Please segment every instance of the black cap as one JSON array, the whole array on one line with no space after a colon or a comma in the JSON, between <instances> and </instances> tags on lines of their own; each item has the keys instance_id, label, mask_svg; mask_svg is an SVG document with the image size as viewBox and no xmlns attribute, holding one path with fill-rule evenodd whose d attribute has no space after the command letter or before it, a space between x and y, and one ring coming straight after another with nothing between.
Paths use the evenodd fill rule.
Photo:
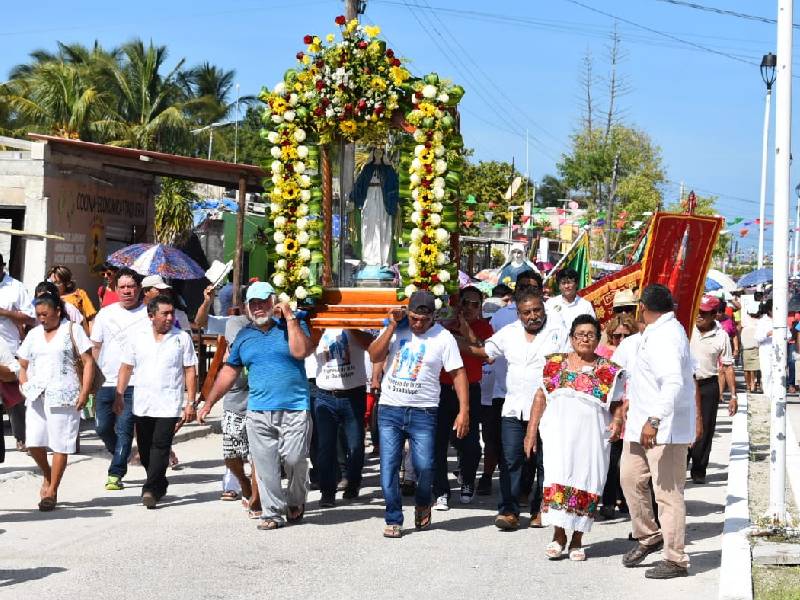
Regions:
<instances>
[{"instance_id":1,"label":"black cap","mask_svg":"<svg viewBox=\"0 0 800 600\"><path fill-rule=\"evenodd\" d=\"M433 314L435 311L435 296L427 290L420 290L413 293L410 298L408 306L408 311L420 314Z\"/></svg>"}]
</instances>

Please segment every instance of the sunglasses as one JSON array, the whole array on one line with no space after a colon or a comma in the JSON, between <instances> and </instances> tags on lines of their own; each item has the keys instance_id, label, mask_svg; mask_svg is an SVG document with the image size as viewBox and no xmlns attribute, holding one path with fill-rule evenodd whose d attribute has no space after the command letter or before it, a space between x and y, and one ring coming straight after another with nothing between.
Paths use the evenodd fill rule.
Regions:
<instances>
[{"instance_id":1,"label":"sunglasses","mask_svg":"<svg viewBox=\"0 0 800 600\"><path fill-rule=\"evenodd\" d=\"M636 306L632 305L627 305L623 306L614 307L613 310L614 314L629 313L634 313L636 310Z\"/></svg>"},{"instance_id":2,"label":"sunglasses","mask_svg":"<svg viewBox=\"0 0 800 600\"><path fill-rule=\"evenodd\" d=\"M630 336L632 334L621 334L613 333L615 334L611 334L611 336L612 340L619 341L626 338Z\"/></svg>"}]
</instances>

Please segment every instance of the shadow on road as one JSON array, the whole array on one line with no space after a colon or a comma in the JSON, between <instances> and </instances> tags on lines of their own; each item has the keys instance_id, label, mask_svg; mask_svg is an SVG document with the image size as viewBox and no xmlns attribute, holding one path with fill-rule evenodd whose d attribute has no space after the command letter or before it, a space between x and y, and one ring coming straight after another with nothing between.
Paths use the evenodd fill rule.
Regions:
<instances>
[{"instance_id":1,"label":"shadow on road","mask_svg":"<svg viewBox=\"0 0 800 600\"><path fill-rule=\"evenodd\" d=\"M27 569L0 569L0 587L4 587L35 580L42 579L50 575L68 570L62 567L36 567Z\"/></svg>"}]
</instances>

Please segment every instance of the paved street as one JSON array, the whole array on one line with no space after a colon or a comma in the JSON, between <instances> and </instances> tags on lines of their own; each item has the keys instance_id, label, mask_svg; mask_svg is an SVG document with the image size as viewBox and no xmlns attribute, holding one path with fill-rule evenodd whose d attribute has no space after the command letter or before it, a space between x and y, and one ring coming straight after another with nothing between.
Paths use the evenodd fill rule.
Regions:
<instances>
[{"instance_id":1,"label":"paved street","mask_svg":"<svg viewBox=\"0 0 800 600\"><path fill-rule=\"evenodd\" d=\"M57 511L46 515L35 508L39 482L29 457L11 450L0 472L0 597L25 599L164 598L180 599L265 597L286 599L325 598L611 598L716 599L730 420L721 409L709 480L705 486L687 485L689 521L688 536L692 577L664 582L644 580L644 567L660 557L655 556L638 569L624 569L619 558L629 548L627 519L598 523L587 537L587 563L549 562L542 553L552 531L528 529L506 534L492 527L495 499L477 498L474 504L435 514L431 531L414 533L412 507L406 506L406 534L400 541L381 538L383 507L378 487L378 461L370 458L363 497L356 502L320 512L317 492L312 493L304 523L274 532L259 532L238 503L220 502L221 438L215 434L181 443L176 449L184 468L170 473L171 487L165 504L150 512L139 504L142 469L134 466L124 492L105 492L103 486L107 461L91 431L84 431L84 455L73 457L62 485Z\"/></svg>"}]
</instances>

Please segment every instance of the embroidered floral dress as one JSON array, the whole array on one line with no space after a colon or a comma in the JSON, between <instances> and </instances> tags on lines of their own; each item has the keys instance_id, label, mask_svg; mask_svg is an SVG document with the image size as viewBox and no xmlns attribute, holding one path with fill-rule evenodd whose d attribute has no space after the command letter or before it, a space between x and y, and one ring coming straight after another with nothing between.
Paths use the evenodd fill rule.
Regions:
<instances>
[{"instance_id":1,"label":"embroidered floral dress","mask_svg":"<svg viewBox=\"0 0 800 600\"><path fill-rule=\"evenodd\" d=\"M543 444L544 478L543 523L584 532L590 531L605 483L609 464L608 426L611 420L610 405L622 399L623 383L619 381L620 367L606 358L598 357L595 367L585 367L578 372L570 370L566 354L555 354L548 357L544 367L542 388L547 399L547 406L542 417L539 429Z\"/></svg>"}]
</instances>

